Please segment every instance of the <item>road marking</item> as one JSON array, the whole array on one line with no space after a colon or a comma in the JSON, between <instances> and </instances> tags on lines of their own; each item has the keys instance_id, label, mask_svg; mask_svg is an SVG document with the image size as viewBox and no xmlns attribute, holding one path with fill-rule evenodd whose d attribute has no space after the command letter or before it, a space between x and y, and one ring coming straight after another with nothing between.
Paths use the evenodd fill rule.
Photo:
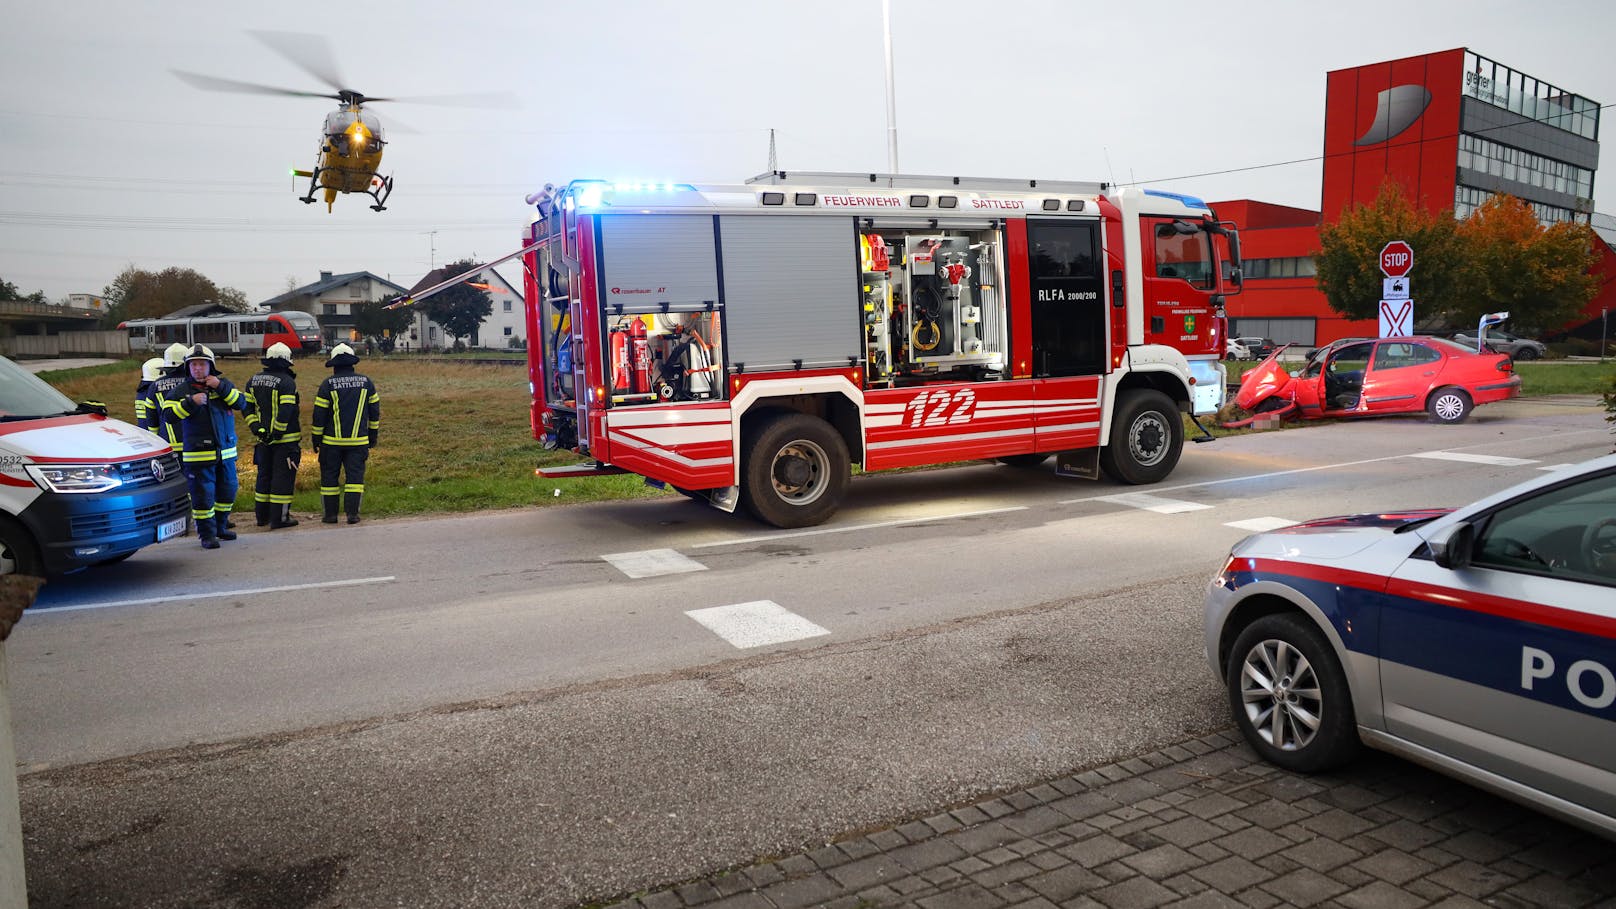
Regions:
<instances>
[{"instance_id":1,"label":"road marking","mask_svg":"<svg viewBox=\"0 0 1616 909\"><path fill-rule=\"evenodd\" d=\"M1410 457L1500 466L1521 466L1538 463L1536 460L1448 451L1430 451L1411 454Z\"/></svg>"},{"instance_id":2,"label":"road marking","mask_svg":"<svg viewBox=\"0 0 1616 909\"><path fill-rule=\"evenodd\" d=\"M927 516L921 516L881 522L781 533L767 534L696 544L686 548L696 549L764 542L800 537L849 532L895 526L925 523L953 519L1006 513L1029 510L1027 505Z\"/></svg>"},{"instance_id":3,"label":"road marking","mask_svg":"<svg viewBox=\"0 0 1616 909\"><path fill-rule=\"evenodd\" d=\"M1275 517L1260 517L1245 520L1226 522L1225 526L1257 533L1270 531L1294 525L1298 522L1283 518Z\"/></svg>"},{"instance_id":4,"label":"road marking","mask_svg":"<svg viewBox=\"0 0 1616 909\"><path fill-rule=\"evenodd\" d=\"M672 549L658 549L645 551L610 554L601 557L629 577L635 579L708 570L706 566L687 557Z\"/></svg>"},{"instance_id":5,"label":"road marking","mask_svg":"<svg viewBox=\"0 0 1616 909\"><path fill-rule=\"evenodd\" d=\"M1164 498L1144 493L1127 493L1123 494L1098 497L1098 501L1114 503L1162 514L1174 514L1209 509L1213 506L1205 504Z\"/></svg>"},{"instance_id":6,"label":"road marking","mask_svg":"<svg viewBox=\"0 0 1616 909\"><path fill-rule=\"evenodd\" d=\"M1556 464L1543 466L1536 468L1537 470L1550 472L1572 467L1576 466L1575 464L1567 463L1560 464Z\"/></svg>"},{"instance_id":7,"label":"road marking","mask_svg":"<svg viewBox=\"0 0 1616 909\"><path fill-rule=\"evenodd\" d=\"M248 596L291 591L355 586L390 582L396 580L395 575L350 580L255 588L249 588L216 592L194 593L179 592L157 597L53 607L43 607L36 609L40 614L162 603L170 603L223 597Z\"/></svg>"},{"instance_id":8,"label":"road marking","mask_svg":"<svg viewBox=\"0 0 1616 909\"><path fill-rule=\"evenodd\" d=\"M789 611L772 601L764 600L732 605L687 611L685 614L736 647L742 649L779 644L830 634L828 630L805 618Z\"/></svg>"}]
</instances>

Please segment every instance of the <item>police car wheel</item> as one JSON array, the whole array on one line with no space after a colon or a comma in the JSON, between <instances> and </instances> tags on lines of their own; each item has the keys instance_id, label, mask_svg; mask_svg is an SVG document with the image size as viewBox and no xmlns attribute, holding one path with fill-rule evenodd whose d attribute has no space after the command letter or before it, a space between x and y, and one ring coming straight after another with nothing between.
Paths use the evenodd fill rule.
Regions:
<instances>
[{"instance_id":1,"label":"police car wheel","mask_svg":"<svg viewBox=\"0 0 1616 909\"><path fill-rule=\"evenodd\" d=\"M32 536L20 523L8 518L2 518L0 522L0 575L13 574L22 574L38 576L44 576L42 563Z\"/></svg>"},{"instance_id":2,"label":"police car wheel","mask_svg":"<svg viewBox=\"0 0 1616 909\"><path fill-rule=\"evenodd\" d=\"M1354 756L1360 747L1349 687L1333 650L1318 629L1305 617L1291 612L1263 616L1244 629L1230 650L1225 679L1231 709L1244 737L1264 760L1296 772L1314 772L1340 765Z\"/></svg>"}]
</instances>

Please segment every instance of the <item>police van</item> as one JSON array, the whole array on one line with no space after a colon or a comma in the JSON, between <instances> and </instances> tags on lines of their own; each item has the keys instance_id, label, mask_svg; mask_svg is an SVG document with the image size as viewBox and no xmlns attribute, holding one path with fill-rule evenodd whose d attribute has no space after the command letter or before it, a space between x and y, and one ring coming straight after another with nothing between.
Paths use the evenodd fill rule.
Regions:
<instances>
[{"instance_id":1,"label":"police van","mask_svg":"<svg viewBox=\"0 0 1616 909\"><path fill-rule=\"evenodd\" d=\"M189 498L178 454L159 436L107 416L100 405L79 405L8 359L0 358L0 574L19 573L44 576L123 560L145 546L184 534L189 527Z\"/></svg>"}]
</instances>

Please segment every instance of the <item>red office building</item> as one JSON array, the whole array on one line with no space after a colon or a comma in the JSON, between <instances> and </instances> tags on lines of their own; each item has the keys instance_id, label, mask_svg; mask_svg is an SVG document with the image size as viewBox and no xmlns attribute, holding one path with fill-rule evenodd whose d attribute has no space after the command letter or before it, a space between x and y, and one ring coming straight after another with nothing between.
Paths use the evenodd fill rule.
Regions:
<instances>
[{"instance_id":1,"label":"red office building","mask_svg":"<svg viewBox=\"0 0 1616 909\"><path fill-rule=\"evenodd\" d=\"M1318 224L1335 220L1349 206L1372 203L1386 179L1398 180L1408 198L1429 211L1452 209L1456 217L1465 218L1490 195L1501 191L1529 201L1541 221L1590 220L1598 147L1599 104L1462 48L1328 73L1321 213L1247 200L1215 203L1218 214L1239 223L1248 277L1244 293L1229 300L1232 335L1259 335L1303 345L1323 344L1338 338L1379 333L1376 321L1346 321L1331 310L1315 284L1312 254L1318 250ZM1616 308L1616 300L1595 299L1584 315L1597 322L1603 307ZM1616 255L1605 245L1600 269L1616 277ZM1411 275L1417 307L1418 269Z\"/></svg>"}]
</instances>

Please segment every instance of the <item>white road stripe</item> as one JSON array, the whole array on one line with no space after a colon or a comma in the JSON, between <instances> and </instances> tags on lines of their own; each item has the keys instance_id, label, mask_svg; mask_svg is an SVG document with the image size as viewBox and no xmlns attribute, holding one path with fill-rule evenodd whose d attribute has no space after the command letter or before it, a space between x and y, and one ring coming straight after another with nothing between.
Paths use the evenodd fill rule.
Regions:
<instances>
[{"instance_id":1,"label":"white road stripe","mask_svg":"<svg viewBox=\"0 0 1616 909\"><path fill-rule=\"evenodd\" d=\"M1448 451L1431 451L1412 454L1411 457L1500 466L1521 466L1538 463L1536 460Z\"/></svg>"},{"instance_id":2,"label":"white road stripe","mask_svg":"<svg viewBox=\"0 0 1616 909\"><path fill-rule=\"evenodd\" d=\"M1299 522L1283 518L1275 517L1261 517L1245 520L1226 522L1224 526L1260 533L1294 525Z\"/></svg>"},{"instance_id":3,"label":"white road stripe","mask_svg":"<svg viewBox=\"0 0 1616 909\"><path fill-rule=\"evenodd\" d=\"M1005 513L1028 510L1028 506L1014 506L1009 507L927 516L918 516L896 520L810 530L760 535L696 544L686 548L707 548L745 544L808 536L850 532L896 526L918 524L953 519Z\"/></svg>"},{"instance_id":4,"label":"white road stripe","mask_svg":"<svg viewBox=\"0 0 1616 909\"><path fill-rule=\"evenodd\" d=\"M610 554L601 557L629 577L635 579L708 570L706 566L687 557L672 549L658 549L645 551Z\"/></svg>"},{"instance_id":5,"label":"white road stripe","mask_svg":"<svg viewBox=\"0 0 1616 909\"><path fill-rule=\"evenodd\" d=\"M162 603L172 603L214 598L245 596L294 591L354 586L390 582L396 580L395 576L376 577L338 581L196 593L179 592L156 597L55 607L46 607L30 610L41 614Z\"/></svg>"},{"instance_id":6,"label":"white road stripe","mask_svg":"<svg viewBox=\"0 0 1616 909\"><path fill-rule=\"evenodd\" d=\"M732 605L687 611L685 614L738 648L744 649L785 643L830 634L828 630L805 618L789 611L772 601L764 600Z\"/></svg>"},{"instance_id":7,"label":"white road stripe","mask_svg":"<svg viewBox=\"0 0 1616 909\"><path fill-rule=\"evenodd\" d=\"M1114 503L1162 514L1172 514L1211 509L1211 505L1159 497L1143 493L1129 493L1100 497L1098 501Z\"/></svg>"},{"instance_id":8,"label":"white road stripe","mask_svg":"<svg viewBox=\"0 0 1616 909\"><path fill-rule=\"evenodd\" d=\"M1567 463L1563 463L1559 464L1541 466L1535 469L1542 471L1555 471L1576 466L1575 464Z\"/></svg>"}]
</instances>

